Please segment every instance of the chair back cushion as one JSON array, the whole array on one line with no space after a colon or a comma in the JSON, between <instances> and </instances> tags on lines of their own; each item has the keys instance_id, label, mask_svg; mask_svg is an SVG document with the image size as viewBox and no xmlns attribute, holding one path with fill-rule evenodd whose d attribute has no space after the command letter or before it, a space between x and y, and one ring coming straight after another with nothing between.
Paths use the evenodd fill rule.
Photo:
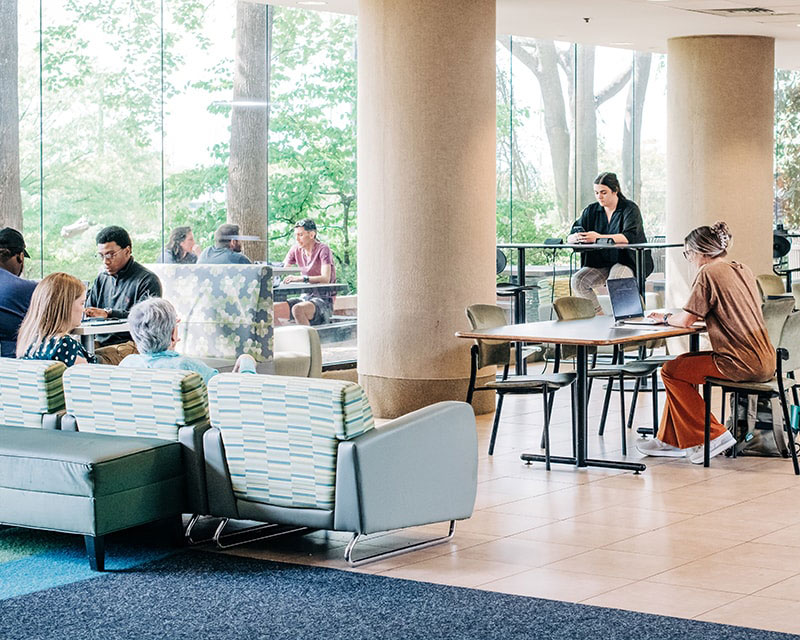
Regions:
<instances>
[{"instance_id":1,"label":"chair back cushion","mask_svg":"<svg viewBox=\"0 0 800 640\"><path fill-rule=\"evenodd\" d=\"M327 509L333 508L338 443L355 437L374 428L372 412L365 393L359 385L345 381L277 376L234 374L221 374L213 378L209 384L211 424L220 430L234 494L237 498L279 506Z\"/></svg>"},{"instance_id":2,"label":"chair back cushion","mask_svg":"<svg viewBox=\"0 0 800 640\"><path fill-rule=\"evenodd\" d=\"M794 305L794 297L783 297L785 298L765 299L762 305L762 311L765 325L773 347L778 347L783 327L788 315L792 312Z\"/></svg>"},{"instance_id":3,"label":"chair back cushion","mask_svg":"<svg viewBox=\"0 0 800 640\"><path fill-rule=\"evenodd\" d=\"M490 329L508 324L504 310L497 305L483 304L474 304L467 307L466 312L467 317L473 330ZM510 363L510 345L508 341L486 340L475 340L478 347L478 368L489 366L505 365Z\"/></svg>"},{"instance_id":4,"label":"chair back cushion","mask_svg":"<svg viewBox=\"0 0 800 640\"><path fill-rule=\"evenodd\" d=\"M62 383L62 377L66 367L63 363L55 361L33 360L19 360L11 358L0 358L0 425L8 426L41 428L44 415L58 413L64 409L64 395Z\"/></svg>"},{"instance_id":5,"label":"chair back cushion","mask_svg":"<svg viewBox=\"0 0 800 640\"><path fill-rule=\"evenodd\" d=\"M206 390L202 379L197 373L180 370L127 369L106 365L75 365L64 374L64 388L67 412L75 417L79 431L134 436L154 437L178 441L178 429L183 426L200 425L208 422L208 403Z\"/></svg>"},{"instance_id":6,"label":"chair back cushion","mask_svg":"<svg viewBox=\"0 0 800 640\"><path fill-rule=\"evenodd\" d=\"M780 277L774 274L760 274L756 276L757 285L762 298L765 298L770 295L781 295L786 293L784 282Z\"/></svg>"},{"instance_id":7,"label":"chair back cushion","mask_svg":"<svg viewBox=\"0 0 800 640\"><path fill-rule=\"evenodd\" d=\"M185 355L200 358L234 359L244 353L250 354L258 362L271 361L273 351L273 317L272 268L266 265L212 264L189 265L171 264L151 264L146 267L157 274L163 285L163 296L173 304L181 321L178 326L180 340L175 347L178 352Z\"/></svg>"},{"instance_id":8,"label":"chair back cushion","mask_svg":"<svg viewBox=\"0 0 800 640\"><path fill-rule=\"evenodd\" d=\"M800 370L800 311L792 313L787 317L782 329L780 341L780 346L786 349L789 354L789 359L782 364L782 368L785 373Z\"/></svg>"}]
</instances>

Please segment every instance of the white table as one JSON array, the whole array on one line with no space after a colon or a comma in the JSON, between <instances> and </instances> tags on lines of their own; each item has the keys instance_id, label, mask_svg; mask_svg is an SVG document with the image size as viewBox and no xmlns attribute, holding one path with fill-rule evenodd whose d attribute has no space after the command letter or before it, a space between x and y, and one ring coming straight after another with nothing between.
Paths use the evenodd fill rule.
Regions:
<instances>
[{"instance_id":1,"label":"white table","mask_svg":"<svg viewBox=\"0 0 800 640\"><path fill-rule=\"evenodd\" d=\"M130 328L127 320L123 321L116 320L91 321L89 322L85 321L71 332L74 335L80 336L81 342L89 355L93 355L95 350L94 346L95 336L116 333L124 333L129 332Z\"/></svg>"}]
</instances>

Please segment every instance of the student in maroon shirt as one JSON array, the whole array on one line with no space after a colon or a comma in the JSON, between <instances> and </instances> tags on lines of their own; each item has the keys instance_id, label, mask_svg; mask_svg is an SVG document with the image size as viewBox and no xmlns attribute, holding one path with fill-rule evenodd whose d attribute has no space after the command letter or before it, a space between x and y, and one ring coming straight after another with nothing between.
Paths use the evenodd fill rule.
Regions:
<instances>
[{"instance_id":1,"label":"student in maroon shirt","mask_svg":"<svg viewBox=\"0 0 800 640\"><path fill-rule=\"evenodd\" d=\"M295 283L326 284L335 282L335 269L332 252L329 247L317 240L317 228L313 219L307 218L297 222L294 227L296 244L289 251L284 261L284 266L297 265L301 268L301 275L289 275L284 280L285 284ZM298 298L291 298L287 300L293 317L298 324L317 325L328 322L332 316L334 294L330 291L323 290L319 293L304 293Z\"/></svg>"}]
</instances>

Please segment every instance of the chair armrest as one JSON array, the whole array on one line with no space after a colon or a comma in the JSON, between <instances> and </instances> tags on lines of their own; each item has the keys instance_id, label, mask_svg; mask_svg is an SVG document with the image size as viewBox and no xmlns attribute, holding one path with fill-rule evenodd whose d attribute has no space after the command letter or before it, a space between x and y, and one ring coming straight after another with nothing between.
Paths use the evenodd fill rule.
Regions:
<instances>
[{"instance_id":1,"label":"chair armrest","mask_svg":"<svg viewBox=\"0 0 800 640\"><path fill-rule=\"evenodd\" d=\"M403 416L353 439L339 444L336 479L336 495L334 521L335 529L360 533L368 533L469 517L473 512L477 485L477 435L473 410L467 403L450 401L438 403Z\"/></svg>"},{"instance_id":2,"label":"chair armrest","mask_svg":"<svg viewBox=\"0 0 800 640\"><path fill-rule=\"evenodd\" d=\"M208 498L209 515L238 519L239 515L236 505L236 500L233 492L221 434L218 428L212 427L204 433L203 441L205 464L205 474Z\"/></svg>"},{"instance_id":3,"label":"chair armrest","mask_svg":"<svg viewBox=\"0 0 800 640\"><path fill-rule=\"evenodd\" d=\"M42 426L44 429L59 430L61 429L61 422L62 418L65 414L64 410L55 413L45 414L42 417Z\"/></svg>"},{"instance_id":4,"label":"chair armrest","mask_svg":"<svg viewBox=\"0 0 800 640\"><path fill-rule=\"evenodd\" d=\"M322 360L321 347L318 333L313 327L296 325L274 328L273 341L273 355L282 352L289 352L301 354L308 357L310 361L307 377L316 378L322 378Z\"/></svg>"},{"instance_id":5,"label":"chair armrest","mask_svg":"<svg viewBox=\"0 0 800 640\"><path fill-rule=\"evenodd\" d=\"M182 446L183 463L186 475L186 484L187 506L190 513L194 514L205 515L209 514L206 483L205 464L203 450L203 436L210 426L208 422L180 427L178 431L178 440Z\"/></svg>"}]
</instances>

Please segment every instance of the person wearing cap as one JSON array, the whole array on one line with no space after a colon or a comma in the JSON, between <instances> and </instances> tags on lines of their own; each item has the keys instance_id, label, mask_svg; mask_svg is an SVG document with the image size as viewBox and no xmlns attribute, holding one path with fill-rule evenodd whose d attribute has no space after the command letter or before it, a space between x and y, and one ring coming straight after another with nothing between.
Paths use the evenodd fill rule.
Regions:
<instances>
[{"instance_id":1,"label":"person wearing cap","mask_svg":"<svg viewBox=\"0 0 800 640\"><path fill-rule=\"evenodd\" d=\"M14 229L7 227L0 230L0 277L0 357L15 357L18 330L29 307L36 283L20 277L24 267L24 258L29 257L22 234Z\"/></svg>"},{"instance_id":2,"label":"person wearing cap","mask_svg":"<svg viewBox=\"0 0 800 640\"><path fill-rule=\"evenodd\" d=\"M284 266L297 265L301 268L301 275L291 275L284 277L284 283L326 284L335 282L335 267L331 248L317 239L317 227L313 219L307 218L297 222L294 228L296 244L289 250L284 261ZM287 300L292 316L298 324L315 325L327 323L332 316L334 295L332 291L323 290L318 293L304 293L298 298L291 298Z\"/></svg>"},{"instance_id":3,"label":"person wearing cap","mask_svg":"<svg viewBox=\"0 0 800 640\"><path fill-rule=\"evenodd\" d=\"M215 246L205 249L197 260L197 264L251 264L251 260L242 254L242 246L239 237L239 226L235 224L227 223L220 226L215 233Z\"/></svg>"},{"instance_id":4,"label":"person wearing cap","mask_svg":"<svg viewBox=\"0 0 800 640\"><path fill-rule=\"evenodd\" d=\"M85 315L89 317L113 319L127 319L131 307L138 302L150 297L160 297L162 293L162 286L157 276L133 259L130 236L126 230L118 226L110 226L101 230L96 237L98 256L103 265L103 270L99 273L90 290ZM97 335L95 354L102 364L118 364L126 355L137 352L130 333L121 332Z\"/></svg>"}]
</instances>

